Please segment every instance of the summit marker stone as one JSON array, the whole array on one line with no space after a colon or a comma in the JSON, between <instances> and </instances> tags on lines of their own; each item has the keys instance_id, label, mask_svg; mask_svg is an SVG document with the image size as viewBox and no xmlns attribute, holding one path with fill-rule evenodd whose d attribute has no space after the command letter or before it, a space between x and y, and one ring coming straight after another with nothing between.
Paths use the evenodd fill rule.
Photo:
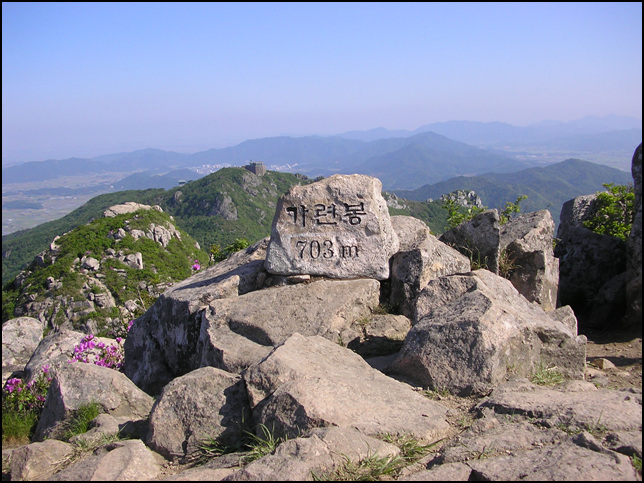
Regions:
<instances>
[{"instance_id":1,"label":"summit marker stone","mask_svg":"<svg viewBox=\"0 0 644 483\"><path fill-rule=\"evenodd\" d=\"M386 203L381 193L382 185L379 179L364 175L334 175L326 179L304 186L295 186L279 199L276 210L265 265L266 270L271 273L281 275L308 274L342 279L363 277L383 280L389 277L389 258L398 251L399 241L392 227Z\"/></svg>"}]
</instances>

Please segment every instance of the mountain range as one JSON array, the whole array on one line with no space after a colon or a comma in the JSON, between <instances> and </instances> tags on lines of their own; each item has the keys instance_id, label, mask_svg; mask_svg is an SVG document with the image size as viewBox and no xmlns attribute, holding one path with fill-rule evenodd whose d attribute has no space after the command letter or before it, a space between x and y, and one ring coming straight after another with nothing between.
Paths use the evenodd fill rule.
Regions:
<instances>
[{"instance_id":1,"label":"mountain range","mask_svg":"<svg viewBox=\"0 0 644 483\"><path fill-rule=\"evenodd\" d=\"M56 177L95 173L124 172L146 172L150 176L164 176L171 170L196 168L203 165L218 166L242 166L250 160L264 162L270 169L303 174L312 177L337 173L358 173L376 176L381 180L385 189L415 189L462 175L478 175L491 172L511 172L533 167L542 162L543 153L555 151L563 155L558 161L574 156L570 153L605 154L607 164L628 169L632 152L642 139L641 120L615 116L601 118L591 117L565 123L546 122L524 127L495 122L454 121L424 125L413 131L392 131L382 128L366 131L354 131L334 136L276 137L248 140L234 146L188 154L152 149L106 155L90 159L71 158L64 160L35 161L3 168L3 184L48 180ZM151 181L144 176L140 181L148 186L137 186L129 182L120 184L127 188L151 187ZM167 187L169 179L156 179L156 187ZM553 162L552 155L545 162ZM108 190L102 186L96 189Z\"/></svg>"}]
</instances>

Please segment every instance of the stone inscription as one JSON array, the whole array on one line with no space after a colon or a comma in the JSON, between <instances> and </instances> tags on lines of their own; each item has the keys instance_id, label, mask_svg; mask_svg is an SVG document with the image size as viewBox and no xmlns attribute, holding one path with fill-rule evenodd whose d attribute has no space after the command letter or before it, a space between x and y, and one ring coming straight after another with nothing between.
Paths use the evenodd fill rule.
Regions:
<instances>
[{"instance_id":1,"label":"stone inscription","mask_svg":"<svg viewBox=\"0 0 644 483\"><path fill-rule=\"evenodd\" d=\"M389 259L398 248L398 240L392 228L385 200L381 194L382 185L377 179L362 175L335 175L316 183L294 187L279 200L272 228L265 266L268 272L281 275L298 274L307 274L341 278L371 277L382 280L388 277Z\"/></svg>"},{"instance_id":2,"label":"stone inscription","mask_svg":"<svg viewBox=\"0 0 644 483\"><path fill-rule=\"evenodd\" d=\"M304 205L287 207L286 210L292 218L294 224L298 226L298 220L302 227L307 227L307 217L309 217L309 223L319 226L322 225L329 225L333 226L338 225L338 221L348 223L353 226L361 224L361 216L368 214L365 210L364 201L356 204L343 203L343 212L339 212L335 203L328 205L320 203L314 205L313 209L309 209Z\"/></svg>"},{"instance_id":3,"label":"stone inscription","mask_svg":"<svg viewBox=\"0 0 644 483\"><path fill-rule=\"evenodd\" d=\"M314 240L309 241L305 240L297 240L296 245L301 259L308 257L312 259L331 259L335 257L348 258L359 258L359 245L339 245L334 248L334 244L332 240L327 240L322 241Z\"/></svg>"}]
</instances>

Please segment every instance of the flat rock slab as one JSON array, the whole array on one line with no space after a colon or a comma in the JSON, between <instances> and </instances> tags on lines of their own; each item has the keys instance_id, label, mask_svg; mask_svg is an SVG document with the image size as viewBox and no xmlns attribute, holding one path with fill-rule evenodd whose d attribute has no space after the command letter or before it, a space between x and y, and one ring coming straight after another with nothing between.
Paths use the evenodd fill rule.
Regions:
<instances>
[{"instance_id":1,"label":"flat rock slab","mask_svg":"<svg viewBox=\"0 0 644 483\"><path fill-rule=\"evenodd\" d=\"M389 258L398 251L399 241L393 229L386 202L382 196L382 184L377 178L361 175L334 175L326 179L306 186L295 186L280 198L276 209L265 266L268 272L279 275L307 274L346 279L365 277L383 280L389 277Z\"/></svg>"},{"instance_id":2,"label":"flat rock slab","mask_svg":"<svg viewBox=\"0 0 644 483\"><path fill-rule=\"evenodd\" d=\"M384 433L413 435L418 440L432 442L439 440L449 432L445 407L417 393L409 386L386 376L371 367L357 354L319 336L305 337L299 334L294 334L262 361L250 367L243 375L256 422L274 429L276 433L293 437L316 427L336 426L356 429L365 434L373 436Z\"/></svg>"},{"instance_id":3,"label":"flat rock slab","mask_svg":"<svg viewBox=\"0 0 644 483\"><path fill-rule=\"evenodd\" d=\"M642 430L642 391L596 389L592 384L581 381L570 383L567 390L563 391L536 386L525 379L517 379L495 388L487 399L478 404L478 408L492 408L496 413L517 414L524 414L537 419L543 424L552 427L562 427L591 430L599 428L611 431L619 431Z\"/></svg>"}]
</instances>

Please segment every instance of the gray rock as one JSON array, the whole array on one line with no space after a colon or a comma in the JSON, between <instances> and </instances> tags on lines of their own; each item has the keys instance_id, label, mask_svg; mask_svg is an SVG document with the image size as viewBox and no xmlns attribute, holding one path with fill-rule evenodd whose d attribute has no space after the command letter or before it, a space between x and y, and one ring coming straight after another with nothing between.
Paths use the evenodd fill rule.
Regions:
<instances>
[{"instance_id":1,"label":"gray rock","mask_svg":"<svg viewBox=\"0 0 644 483\"><path fill-rule=\"evenodd\" d=\"M154 224L150 224L148 231L146 232L146 236L151 239L160 244L162 247L167 248L168 245L173 238L181 239L180 232L169 222L164 226Z\"/></svg>"},{"instance_id":2,"label":"gray rock","mask_svg":"<svg viewBox=\"0 0 644 483\"><path fill-rule=\"evenodd\" d=\"M2 326L2 384L3 386L12 373L23 370L43 337L43 324L36 319L29 317L19 317L5 322Z\"/></svg>"},{"instance_id":3,"label":"gray rock","mask_svg":"<svg viewBox=\"0 0 644 483\"><path fill-rule=\"evenodd\" d=\"M583 222L594 215L596 208L596 195L585 195L566 202L562 207L557 237L559 241L555 247L554 254L559 260L560 267L559 290L559 305L570 305L582 325L599 327L620 319L625 312L625 290L623 273L626 268L626 243L615 237L597 234L583 226ZM597 296L604 285L608 286L601 301L597 301ZM612 292L614 300L605 300Z\"/></svg>"},{"instance_id":4,"label":"gray rock","mask_svg":"<svg viewBox=\"0 0 644 483\"><path fill-rule=\"evenodd\" d=\"M306 337L295 334L261 361L253 365L243 374L255 420L268 428L273 428L277 435L296 436L316 427L333 426L354 428L368 436L386 433L411 435L420 441L433 442L445 436L450 429L445 419L446 409L439 404L424 397L405 384L389 378L371 367L358 355L319 336Z\"/></svg>"},{"instance_id":5,"label":"gray rock","mask_svg":"<svg viewBox=\"0 0 644 483\"><path fill-rule=\"evenodd\" d=\"M135 269L143 269L144 267L142 256L141 252L136 252L123 257L122 256L122 261L127 265Z\"/></svg>"},{"instance_id":6,"label":"gray rock","mask_svg":"<svg viewBox=\"0 0 644 483\"><path fill-rule=\"evenodd\" d=\"M11 481L25 481L46 480L61 469L62 466L71 458L74 453L74 447L70 444L56 440L48 440L43 442L36 442L20 447L13 451L11 461Z\"/></svg>"},{"instance_id":7,"label":"gray rock","mask_svg":"<svg viewBox=\"0 0 644 483\"><path fill-rule=\"evenodd\" d=\"M86 363L77 362L64 365L59 367L49 389L46 401L34 435L34 440L41 441L46 438L56 437L66 421L82 406L91 403L98 403L102 412L118 417L125 416L134 421L148 418L154 400L138 388L120 372L108 368Z\"/></svg>"},{"instance_id":8,"label":"gray rock","mask_svg":"<svg viewBox=\"0 0 644 483\"><path fill-rule=\"evenodd\" d=\"M409 333L399 356L389 369L394 374L398 374L435 389L446 389L458 395L484 394L504 380L509 371L519 375L528 375L540 364L554 364L566 377L582 379L585 366L585 337L574 334L563 324L550 316L537 305L529 302L519 294L509 281L483 269L466 274L445 276L430 282L417 299L417 322Z\"/></svg>"},{"instance_id":9,"label":"gray rock","mask_svg":"<svg viewBox=\"0 0 644 483\"><path fill-rule=\"evenodd\" d=\"M635 214L630 234L627 240L626 300L627 304L626 315L627 318L626 323L634 326L642 324L642 145L640 144L633 155L631 172L632 172L635 197L634 205L635 207Z\"/></svg>"},{"instance_id":10,"label":"gray rock","mask_svg":"<svg viewBox=\"0 0 644 483\"><path fill-rule=\"evenodd\" d=\"M193 455L198 452L200 443L210 440L215 440L223 445L232 445L241 439L250 419L250 409L246 392L241 377L212 367L204 367L191 372L174 380L166 385L154 404L149 419L150 423L147 441L149 447L169 459Z\"/></svg>"},{"instance_id":11,"label":"gray rock","mask_svg":"<svg viewBox=\"0 0 644 483\"><path fill-rule=\"evenodd\" d=\"M394 353L400 350L407 334L411 327L411 321L406 317L402 315L386 314L377 314L357 321L363 333L357 338L348 343L347 347L364 357L369 357L382 356Z\"/></svg>"},{"instance_id":12,"label":"gray rock","mask_svg":"<svg viewBox=\"0 0 644 483\"><path fill-rule=\"evenodd\" d=\"M433 467L428 470L424 470L413 473L405 477L401 477L396 481L470 481L470 477L472 470L467 464L461 463L453 463L449 464L445 464Z\"/></svg>"},{"instance_id":13,"label":"gray rock","mask_svg":"<svg viewBox=\"0 0 644 483\"><path fill-rule=\"evenodd\" d=\"M566 392L537 386L526 380L513 380L501 385L494 389L488 398L478 404L477 408L491 408L498 413L526 415L549 427L563 427L569 430L595 430L600 429L610 431L641 431L642 417L642 391L597 389L590 383L583 383L572 386Z\"/></svg>"},{"instance_id":14,"label":"gray rock","mask_svg":"<svg viewBox=\"0 0 644 483\"><path fill-rule=\"evenodd\" d=\"M88 431L75 435L69 439L70 443L92 447L97 447L108 438L117 436L126 437L139 438L144 435L147 430L147 421L143 420L137 421L133 421L127 416L123 416L115 417L105 413L99 415L90 422Z\"/></svg>"},{"instance_id":15,"label":"gray rock","mask_svg":"<svg viewBox=\"0 0 644 483\"><path fill-rule=\"evenodd\" d=\"M358 279L356 280L321 280L307 284L289 285L252 292L236 297L216 300L211 302L206 315L209 325L206 329L226 325L234 332L243 336L258 344L272 346L282 343L295 332L305 335L320 335L335 342L341 339L346 343L360 336L358 329L351 327L356 320L371 314L371 310L379 304L380 283L372 279Z\"/></svg>"},{"instance_id":16,"label":"gray rock","mask_svg":"<svg viewBox=\"0 0 644 483\"><path fill-rule=\"evenodd\" d=\"M86 256L81 259L81 267L86 269L88 270L95 271L99 269L100 267L100 261L92 257L90 257Z\"/></svg>"},{"instance_id":17,"label":"gray rock","mask_svg":"<svg viewBox=\"0 0 644 483\"><path fill-rule=\"evenodd\" d=\"M71 465L50 478L51 481L149 481L157 478L161 472L164 461L162 457L149 450L141 440L125 440L112 443L97 450L90 456Z\"/></svg>"},{"instance_id":18,"label":"gray rock","mask_svg":"<svg viewBox=\"0 0 644 483\"><path fill-rule=\"evenodd\" d=\"M394 228L399 238L404 240L402 247L392 258L390 303L411 319L415 318L415 306L418 295L430 280L449 274L468 272L470 268L470 262L468 258L430 234L424 223L417 219L417 223L407 219L412 217L393 217L395 221ZM425 226L424 231L420 225Z\"/></svg>"},{"instance_id":19,"label":"gray rock","mask_svg":"<svg viewBox=\"0 0 644 483\"><path fill-rule=\"evenodd\" d=\"M219 194L215 200L214 205L208 216L220 216L226 220L237 220L238 218L237 209L233 202L231 197L226 194Z\"/></svg>"},{"instance_id":20,"label":"gray rock","mask_svg":"<svg viewBox=\"0 0 644 483\"><path fill-rule=\"evenodd\" d=\"M293 187L279 199L271 231L271 238L265 265L268 272L279 275L305 274L326 276L332 278L350 278L367 277L383 280L389 277L389 258L398 251L399 242L392 227L386 203L381 193L382 185L378 179L363 175L334 175L326 179L309 185Z\"/></svg>"},{"instance_id":21,"label":"gray rock","mask_svg":"<svg viewBox=\"0 0 644 483\"><path fill-rule=\"evenodd\" d=\"M80 332L64 329L52 332L42 339L34 351L24 369L26 381L36 378L42 370L43 366L50 365L52 375L56 373L57 369L62 366L68 365L74 354L74 347L79 344L86 334ZM101 342L109 346L117 343L113 339L98 337L93 337L96 343Z\"/></svg>"},{"instance_id":22,"label":"gray rock","mask_svg":"<svg viewBox=\"0 0 644 483\"><path fill-rule=\"evenodd\" d=\"M151 393L158 393L164 385L174 378L211 363L201 364L203 350L199 349L204 311L211 301L224 297L235 297L255 290L258 274L262 272L268 237L246 249L236 253L226 260L195 274L191 277L173 286L161 295L144 315L136 320L125 342L125 373L133 382ZM233 333L226 327L220 337L231 343L227 350L248 354L254 352L261 356L261 346ZM234 373L230 366L217 365L216 366Z\"/></svg>"},{"instance_id":23,"label":"gray rock","mask_svg":"<svg viewBox=\"0 0 644 483\"><path fill-rule=\"evenodd\" d=\"M369 457L388 458L393 458L399 455L400 449L393 445L372 437L366 436L355 430L347 428L330 427L313 429L306 436L288 440L280 444L274 452L249 464L242 469L223 479L225 481L310 481L322 479L331 474L335 469L348 462L355 464Z\"/></svg>"},{"instance_id":24,"label":"gray rock","mask_svg":"<svg viewBox=\"0 0 644 483\"><path fill-rule=\"evenodd\" d=\"M514 218L500 227L500 245L501 251L499 263L499 274L509 279L516 289L530 301L538 303L546 311L553 311L557 306L557 299L559 280L559 260L554 257L553 240L555 225L552 216L547 209L535 212L524 214Z\"/></svg>"},{"instance_id":25,"label":"gray rock","mask_svg":"<svg viewBox=\"0 0 644 483\"><path fill-rule=\"evenodd\" d=\"M115 205L105 210L103 216L106 217L114 217L121 214L130 213L137 211L140 209L155 209L158 211L164 211L158 206L154 206L146 205L133 202L126 202L126 203Z\"/></svg>"},{"instance_id":26,"label":"gray rock","mask_svg":"<svg viewBox=\"0 0 644 483\"><path fill-rule=\"evenodd\" d=\"M500 221L498 210L494 209L484 211L458 226L447 231L440 236L439 240L454 248L470 259L473 266L485 267L494 273L498 273L500 253Z\"/></svg>"}]
</instances>

